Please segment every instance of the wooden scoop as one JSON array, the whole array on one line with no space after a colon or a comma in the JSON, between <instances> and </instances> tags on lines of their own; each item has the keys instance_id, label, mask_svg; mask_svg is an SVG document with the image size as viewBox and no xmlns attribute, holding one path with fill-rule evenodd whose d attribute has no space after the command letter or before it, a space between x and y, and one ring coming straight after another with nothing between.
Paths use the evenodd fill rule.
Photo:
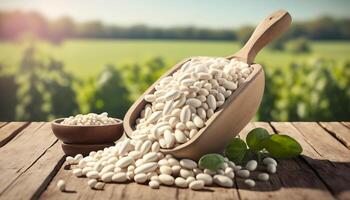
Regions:
<instances>
[{"instance_id":1,"label":"wooden scoop","mask_svg":"<svg viewBox=\"0 0 350 200\"><path fill-rule=\"evenodd\" d=\"M170 154L180 158L190 158L194 160L198 160L203 155L208 153L221 152L230 140L238 134L254 116L260 104L263 94L265 82L264 73L261 65L257 64L252 64L257 53L268 43L277 37L288 28L291 22L291 17L287 11L280 10L270 15L258 25L254 32L244 47L235 54L226 58L230 59L234 58L252 65L253 71L248 77L244 83L239 86L218 110L207 121L205 126L192 138L187 142L172 149L160 149L163 153ZM177 64L167 72L150 87L130 108L124 118L124 129L127 136L131 138L136 120L147 103L144 99L145 95L155 93L154 87L162 78L171 75L176 71L185 63L191 59L189 58Z\"/></svg>"}]
</instances>

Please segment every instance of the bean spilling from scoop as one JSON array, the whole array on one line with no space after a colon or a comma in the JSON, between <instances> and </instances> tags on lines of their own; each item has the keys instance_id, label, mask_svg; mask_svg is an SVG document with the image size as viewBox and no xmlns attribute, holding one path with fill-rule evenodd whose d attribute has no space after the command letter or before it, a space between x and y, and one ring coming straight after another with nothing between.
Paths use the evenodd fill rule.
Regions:
<instances>
[{"instance_id":1,"label":"bean spilling from scoop","mask_svg":"<svg viewBox=\"0 0 350 200\"><path fill-rule=\"evenodd\" d=\"M136 122L136 129L132 134L131 140L127 138L117 142L116 145L96 152L90 152L89 156L84 157L78 154L74 157L66 157L67 164L74 165L73 174L78 177L89 177L88 186L94 189L101 190L108 182L120 183L131 181L141 184L148 184L151 189L158 189L161 185L174 186L196 190L200 190L207 186L215 184L224 187L233 187L235 175L243 180L247 186L254 187L256 183L251 177L251 171L257 170L258 164L255 160L248 161L244 168L232 162L225 158L225 162L218 171L200 168L197 162L189 159L176 159L171 154L164 155L160 150L161 148L170 149L187 142L197 134L201 128L206 127L206 122L215 112L219 108L224 105L225 101L247 78L253 70L251 66L233 59L198 57L188 61L177 71L172 75L162 78L155 88L155 93L144 96L147 103ZM269 173L276 173L277 162L271 158L265 158L262 163L267 166L267 173L259 173L256 180L263 181L269 181ZM65 188L60 181L59 188Z\"/></svg>"},{"instance_id":2,"label":"bean spilling from scoop","mask_svg":"<svg viewBox=\"0 0 350 200\"><path fill-rule=\"evenodd\" d=\"M132 133L132 137L136 139L148 139L152 141L158 141L161 148L170 149L187 142L197 134L199 130L206 126L206 122L215 112L219 108L224 105L226 99L243 83L253 70L253 68L247 64L234 59L230 60L223 58L198 57L186 62L181 68L172 75L162 78L156 86L153 94L147 94L144 98L147 103L141 113L140 117L136 121L136 130Z\"/></svg>"}]
</instances>

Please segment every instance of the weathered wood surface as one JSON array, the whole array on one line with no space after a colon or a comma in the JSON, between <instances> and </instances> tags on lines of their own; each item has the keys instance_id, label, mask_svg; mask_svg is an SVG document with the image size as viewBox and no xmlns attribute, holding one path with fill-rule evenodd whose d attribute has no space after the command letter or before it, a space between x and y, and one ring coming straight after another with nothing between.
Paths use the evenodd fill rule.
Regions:
<instances>
[{"instance_id":1,"label":"weathered wood surface","mask_svg":"<svg viewBox=\"0 0 350 200\"><path fill-rule=\"evenodd\" d=\"M303 148L303 155L301 156L312 169L317 173L319 177L326 185L332 194L339 199L350 199L350 175L346 175L350 173L350 151L345 146L315 122L298 122L296 123L272 123L272 126L278 131L296 138L301 144Z\"/></svg>"},{"instance_id":2,"label":"weathered wood surface","mask_svg":"<svg viewBox=\"0 0 350 200\"><path fill-rule=\"evenodd\" d=\"M339 122L320 122L320 125L325 129L332 134L339 140L349 149L350 149L350 137L349 128Z\"/></svg>"},{"instance_id":3,"label":"weathered wood surface","mask_svg":"<svg viewBox=\"0 0 350 200\"><path fill-rule=\"evenodd\" d=\"M249 131L255 127L264 127L271 133L283 133L291 136L300 142L304 150L302 156L291 160L279 160L278 170L276 174L271 175L271 179L264 183L260 182L252 189L247 188L240 178L235 178L235 187L230 189L211 187L203 191L194 191L163 186L158 190L152 190L147 186L133 183L123 184L107 184L103 191L92 190L88 187L86 178L78 178L71 175L71 168L63 164L64 156L59 143L53 134L48 123L38 122L29 123L21 122L10 122L6 123L0 122L0 145L0 167L0 199L107 199L336 199L350 199L350 153L349 146L350 122L322 122L318 123L310 122L306 123L302 122L291 123L287 122L256 122L248 124L240 133L240 137L244 138ZM56 182L61 179L66 180L68 192L60 192L56 187ZM257 176L254 172L252 177Z\"/></svg>"},{"instance_id":4,"label":"weathered wood surface","mask_svg":"<svg viewBox=\"0 0 350 200\"><path fill-rule=\"evenodd\" d=\"M1 127L7 124L7 122L0 122L0 127Z\"/></svg>"},{"instance_id":5,"label":"weathered wood surface","mask_svg":"<svg viewBox=\"0 0 350 200\"><path fill-rule=\"evenodd\" d=\"M28 125L28 122L16 122L6 123L2 122L1 124L0 122L0 127L4 127L0 129L0 147L4 146L7 142L8 142L14 137L22 130Z\"/></svg>"}]
</instances>

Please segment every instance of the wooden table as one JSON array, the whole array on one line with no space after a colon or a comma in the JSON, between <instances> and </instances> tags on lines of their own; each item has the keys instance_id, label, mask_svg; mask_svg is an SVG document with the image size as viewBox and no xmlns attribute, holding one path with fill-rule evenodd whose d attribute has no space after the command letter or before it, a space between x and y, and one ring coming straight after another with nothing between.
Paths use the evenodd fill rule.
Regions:
<instances>
[{"instance_id":1,"label":"wooden table","mask_svg":"<svg viewBox=\"0 0 350 200\"><path fill-rule=\"evenodd\" d=\"M127 199L210 199L330 199L350 199L350 122L329 122L325 123L307 122L273 122L269 123L263 122L249 123L239 135L243 137L250 130L255 127L264 127L272 133L279 132L289 135L298 140L303 146L303 155L295 159L279 161L277 174L272 175L270 180L266 183L258 182L255 188L249 190L238 178L234 188L228 189L217 187L211 187L203 191L195 191L162 186L160 190L153 190L146 186L133 183L125 184L107 184L103 191L92 190L88 187L86 178L77 178L71 175L71 170L64 165L64 155L61 149L60 143L53 134L49 123L45 122L0 122L0 199L12 200L17 199ZM65 193L61 192L56 188L56 184L59 179L65 180L69 191Z\"/></svg>"}]
</instances>

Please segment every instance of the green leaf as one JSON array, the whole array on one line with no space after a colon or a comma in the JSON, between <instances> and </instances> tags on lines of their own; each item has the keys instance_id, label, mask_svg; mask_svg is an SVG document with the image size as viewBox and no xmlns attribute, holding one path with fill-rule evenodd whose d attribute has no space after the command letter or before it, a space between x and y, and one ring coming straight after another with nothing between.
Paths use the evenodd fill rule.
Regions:
<instances>
[{"instance_id":1,"label":"green leaf","mask_svg":"<svg viewBox=\"0 0 350 200\"><path fill-rule=\"evenodd\" d=\"M300 144L294 139L286 135L281 135L275 134L270 136L270 138L266 143L266 148L270 155L276 158L292 158L297 156L300 155L303 150Z\"/></svg>"},{"instance_id":2,"label":"green leaf","mask_svg":"<svg viewBox=\"0 0 350 200\"><path fill-rule=\"evenodd\" d=\"M266 129L260 128L256 128L252 130L248 133L248 134L246 138L247 145L248 145L250 149L252 149L256 151L259 151L265 148L265 143L269 138L270 136Z\"/></svg>"},{"instance_id":3,"label":"green leaf","mask_svg":"<svg viewBox=\"0 0 350 200\"><path fill-rule=\"evenodd\" d=\"M244 157L247 150L247 148L246 144L242 139L238 138L235 138L230 141L225 150L225 154L229 159L230 160L238 164L242 162Z\"/></svg>"},{"instance_id":4,"label":"green leaf","mask_svg":"<svg viewBox=\"0 0 350 200\"><path fill-rule=\"evenodd\" d=\"M209 170L215 171L220 168L220 167L225 161L224 162L224 157L219 154L207 154L203 156L202 156L199 161L199 166L206 169L211 169Z\"/></svg>"}]
</instances>

